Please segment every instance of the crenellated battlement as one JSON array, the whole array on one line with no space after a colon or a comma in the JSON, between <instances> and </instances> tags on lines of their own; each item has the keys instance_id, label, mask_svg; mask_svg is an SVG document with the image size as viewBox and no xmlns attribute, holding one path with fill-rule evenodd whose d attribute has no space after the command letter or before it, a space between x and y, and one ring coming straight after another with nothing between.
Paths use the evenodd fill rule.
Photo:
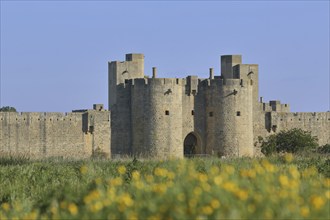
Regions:
<instances>
[{"instance_id":1,"label":"crenellated battlement","mask_svg":"<svg viewBox=\"0 0 330 220\"><path fill-rule=\"evenodd\" d=\"M68 112L64 113L58 112L0 112L0 154L4 153L12 155L23 155L34 158L53 157L65 157L84 158L92 156L96 149L100 149L110 158L110 150L108 147L110 143L110 111L103 111L103 105L95 104L93 110L74 110L74 112Z\"/></svg>"},{"instance_id":2,"label":"crenellated battlement","mask_svg":"<svg viewBox=\"0 0 330 220\"><path fill-rule=\"evenodd\" d=\"M108 99L109 107L106 111L102 104L94 104L93 110L83 109L65 113L57 112L0 112L0 154L4 153L14 155L27 155L33 158L54 157L88 158L99 152L108 157L112 155L139 156L157 158L171 158L204 154L223 156L252 156L259 155L258 136L265 137L280 131L295 128L311 131L312 135L317 136L320 145L330 143L330 112L290 112L290 104L283 104L278 100L272 100L266 103L259 99L259 66L255 64L242 64L242 55L229 55L221 56L220 66L221 74L217 74L210 68L208 78L200 78L196 75L189 75L184 78L167 78L157 77L157 68L152 66L152 78L145 76L144 67L144 54L131 53L125 55L125 61L112 61L108 63Z\"/></svg>"},{"instance_id":3,"label":"crenellated battlement","mask_svg":"<svg viewBox=\"0 0 330 220\"><path fill-rule=\"evenodd\" d=\"M124 84L119 84L117 88L130 88L138 86L147 88L149 86L155 87L164 88L175 86L182 87L189 87L193 88L187 90L198 90L198 88L205 89L225 87L228 86L228 87L239 86L237 87L253 86L253 81L250 79L224 79L220 78L208 79L201 79L197 77L192 79L190 75L185 78L144 78L126 79Z\"/></svg>"},{"instance_id":4,"label":"crenellated battlement","mask_svg":"<svg viewBox=\"0 0 330 220\"><path fill-rule=\"evenodd\" d=\"M0 112L0 120L4 120L6 118L9 120L15 121L19 123L23 121L45 121L49 122L64 121L77 121L81 119L81 117L82 113L74 113L70 112L66 113L56 112Z\"/></svg>"}]
</instances>

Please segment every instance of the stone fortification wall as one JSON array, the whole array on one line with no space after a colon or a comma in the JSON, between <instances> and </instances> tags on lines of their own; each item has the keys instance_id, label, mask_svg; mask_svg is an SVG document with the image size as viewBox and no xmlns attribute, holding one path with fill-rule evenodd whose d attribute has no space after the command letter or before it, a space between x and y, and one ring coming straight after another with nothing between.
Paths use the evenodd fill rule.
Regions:
<instances>
[{"instance_id":1,"label":"stone fortification wall","mask_svg":"<svg viewBox=\"0 0 330 220\"><path fill-rule=\"evenodd\" d=\"M132 143L131 134L132 130L131 119L131 98L130 100L131 93L131 89L125 84L117 85L117 99L116 103L111 108L111 152L114 157L121 155L132 155Z\"/></svg>"},{"instance_id":2,"label":"stone fortification wall","mask_svg":"<svg viewBox=\"0 0 330 220\"><path fill-rule=\"evenodd\" d=\"M134 154L138 155L155 157L159 158L182 157L183 153L182 126L182 79L177 79L150 78L146 79L136 79L128 81L131 91L131 109L134 109L131 113L132 127L132 148Z\"/></svg>"},{"instance_id":3,"label":"stone fortification wall","mask_svg":"<svg viewBox=\"0 0 330 220\"><path fill-rule=\"evenodd\" d=\"M79 113L28 113L0 112L0 154L21 155L28 156L32 158L57 157L86 158L91 156L97 147L109 157L110 155L110 142L109 135L110 129L109 122L110 112L95 113L91 112Z\"/></svg>"},{"instance_id":4,"label":"stone fortification wall","mask_svg":"<svg viewBox=\"0 0 330 220\"><path fill-rule=\"evenodd\" d=\"M253 155L253 139L252 106L252 89L251 80L231 79L216 79L212 80L207 80L203 87L208 86L202 90L205 95L206 141L206 153L211 154L217 154L229 156L249 156Z\"/></svg>"},{"instance_id":5,"label":"stone fortification wall","mask_svg":"<svg viewBox=\"0 0 330 220\"><path fill-rule=\"evenodd\" d=\"M195 154L206 154L205 133L206 135L205 126L205 103L204 94L201 90L200 83L204 80L199 78L196 76L189 76L185 79L183 79L182 103L182 140L184 141L186 137L190 134L194 135L197 141L195 147Z\"/></svg>"},{"instance_id":6,"label":"stone fortification wall","mask_svg":"<svg viewBox=\"0 0 330 220\"><path fill-rule=\"evenodd\" d=\"M222 130L218 128L220 128L221 121L220 117L221 113L220 106L221 99L220 97L222 84L222 80L218 78L212 80L208 80L204 83L202 81L201 86L200 93L203 94L205 101L205 115L203 116L205 119L205 142L206 154L212 154L217 153L221 151L222 147L219 139L222 134Z\"/></svg>"},{"instance_id":7,"label":"stone fortification wall","mask_svg":"<svg viewBox=\"0 0 330 220\"><path fill-rule=\"evenodd\" d=\"M224 123L219 127L223 132L222 141L224 153L225 155L240 156L253 156L253 89L252 80L232 79L225 79L223 83L221 94L222 94L221 106L220 107L222 113L220 116L220 120Z\"/></svg>"},{"instance_id":8,"label":"stone fortification wall","mask_svg":"<svg viewBox=\"0 0 330 220\"><path fill-rule=\"evenodd\" d=\"M260 143L258 143L258 137L260 136L264 138L270 135L275 134L281 131L295 128L299 128L306 131L310 131L313 136L317 136L319 145L330 144L330 137L329 133L330 127L330 112L301 112L297 113L289 112L276 112L274 111L270 112L260 111L261 113L258 120L253 123L259 123L258 129L254 130L254 135L255 155L261 155L260 148ZM264 103L260 103L260 108L262 109Z\"/></svg>"},{"instance_id":9,"label":"stone fortification wall","mask_svg":"<svg viewBox=\"0 0 330 220\"><path fill-rule=\"evenodd\" d=\"M117 99L117 92L119 92L117 89L117 85L124 84L126 79L143 78L144 78L144 55L142 54L126 54L126 58L125 61L117 61L109 62L108 65L108 81L109 97L108 95L109 101L108 99L109 104L109 108L110 110L115 103L116 105Z\"/></svg>"},{"instance_id":10,"label":"stone fortification wall","mask_svg":"<svg viewBox=\"0 0 330 220\"><path fill-rule=\"evenodd\" d=\"M109 101L109 108L112 112L111 123L111 150L114 157L121 155L131 155L133 151L132 146L132 129L133 131L132 122L132 114L131 112L136 110L131 108L131 88L127 85L128 80L133 79L137 79L139 78L143 80L144 76L144 54L126 54L126 58L125 61L114 61L108 63L109 95L108 93Z\"/></svg>"},{"instance_id":11,"label":"stone fortification wall","mask_svg":"<svg viewBox=\"0 0 330 220\"><path fill-rule=\"evenodd\" d=\"M330 133L329 135L330 127L330 112L314 112L316 113L308 112L291 113L281 112L271 112L267 115L269 119L266 127L268 131L273 132L277 132L283 130L288 130L294 128L300 128L307 131L311 131L311 134L318 137L319 141L319 145L330 144Z\"/></svg>"}]
</instances>

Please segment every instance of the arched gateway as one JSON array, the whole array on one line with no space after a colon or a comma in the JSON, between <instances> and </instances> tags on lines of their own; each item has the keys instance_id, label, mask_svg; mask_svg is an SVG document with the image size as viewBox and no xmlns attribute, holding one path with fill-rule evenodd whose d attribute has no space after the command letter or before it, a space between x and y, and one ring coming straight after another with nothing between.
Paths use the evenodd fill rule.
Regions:
<instances>
[{"instance_id":1,"label":"arched gateway","mask_svg":"<svg viewBox=\"0 0 330 220\"><path fill-rule=\"evenodd\" d=\"M190 157L198 153L200 153L199 150L200 145L197 136L192 132L185 137L184 142L184 156L186 157Z\"/></svg>"}]
</instances>

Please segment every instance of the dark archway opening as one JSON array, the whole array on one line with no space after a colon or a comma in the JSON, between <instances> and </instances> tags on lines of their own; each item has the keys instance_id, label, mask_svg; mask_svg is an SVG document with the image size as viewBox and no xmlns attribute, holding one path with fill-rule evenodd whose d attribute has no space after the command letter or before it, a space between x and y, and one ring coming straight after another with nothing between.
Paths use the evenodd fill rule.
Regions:
<instances>
[{"instance_id":1,"label":"dark archway opening","mask_svg":"<svg viewBox=\"0 0 330 220\"><path fill-rule=\"evenodd\" d=\"M193 133L189 133L184 140L184 156L187 157L191 157L196 154L197 142L197 138Z\"/></svg>"}]
</instances>

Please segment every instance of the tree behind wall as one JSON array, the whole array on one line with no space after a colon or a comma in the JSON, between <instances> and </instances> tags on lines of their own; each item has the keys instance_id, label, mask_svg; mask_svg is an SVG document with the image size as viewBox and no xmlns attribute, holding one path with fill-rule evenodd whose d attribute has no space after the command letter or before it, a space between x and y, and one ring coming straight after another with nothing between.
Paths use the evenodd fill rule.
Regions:
<instances>
[{"instance_id":1,"label":"tree behind wall","mask_svg":"<svg viewBox=\"0 0 330 220\"><path fill-rule=\"evenodd\" d=\"M318 146L318 140L316 136L312 136L310 132L301 129L295 128L293 129L279 132L279 133L271 135L264 140L261 140L261 152L267 156L278 153L296 153L300 152L307 151L314 149Z\"/></svg>"},{"instance_id":2,"label":"tree behind wall","mask_svg":"<svg viewBox=\"0 0 330 220\"><path fill-rule=\"evenodd\" d=\"M0 112L17 112L15 108L13 107L7 106L2 107L0 108Z\"/></svg>"}]
</instances>

